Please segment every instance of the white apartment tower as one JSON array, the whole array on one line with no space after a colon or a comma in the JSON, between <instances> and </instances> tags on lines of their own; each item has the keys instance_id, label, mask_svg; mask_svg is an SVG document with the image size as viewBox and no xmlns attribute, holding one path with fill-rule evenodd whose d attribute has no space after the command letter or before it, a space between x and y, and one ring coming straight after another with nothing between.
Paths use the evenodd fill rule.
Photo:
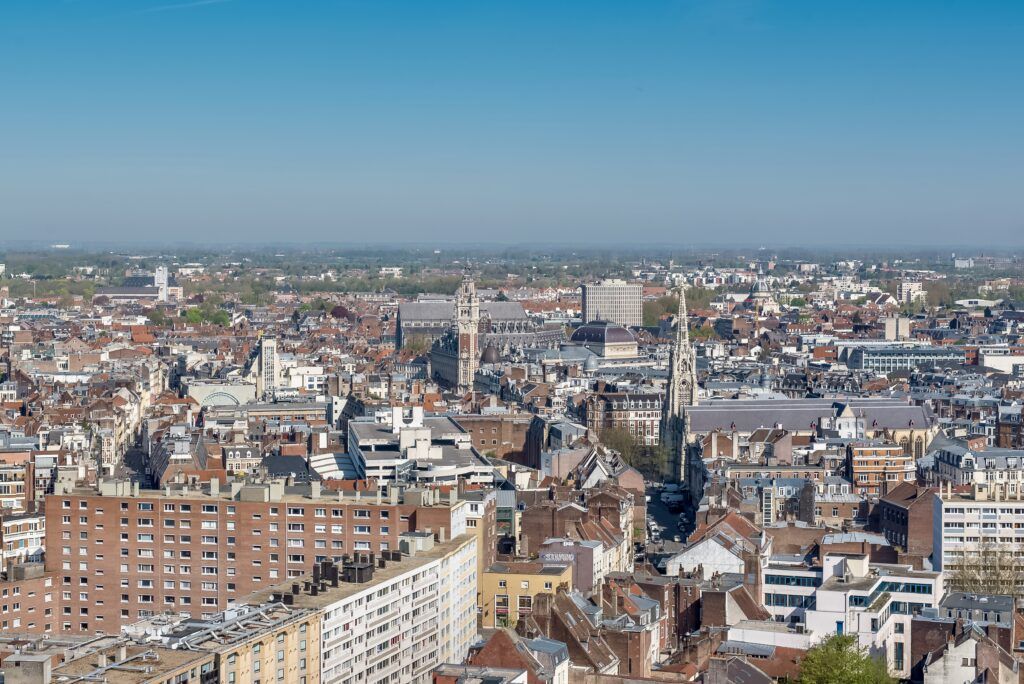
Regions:
<instances>
[{"instance_id":1,"label":"white apartment tower","mask_svg":"<svg viewBox=\"0 0 1024 684\"><path fill-rule=\"evenodd\" d=\"M592 284L584 284L582 288L582 308L583 324L598 320L611 322L628 327L636 327L642 325L642 285L629 283L618 279L608 279Z\"/></svg>"},{"instance_id":2,"label":"white apartment tower","mask_svg":"<svg viewBox=\"0 0 1024 684\"><path fill-rule=\"evenodd\" d=\"M401 544L413 554L392 565L388 560L366 584L343 584L337 588L330 587L316 598L303 597L296 599L297 606L312 601L322 614L321 684L387 684L391 682L426 684L432 681L432 671L441 664L463 662L477 637L476 621L477 581L477 546L475 537L463 535L453 540L436 544L429 533L409 533Z\"/></svg>"},{"instance_id":3,"label":"white apartment tower","mask_svg":"<svg viewBox=\"0 0 1024 684\"><path fill-rule=\"evenodd\" d=\"M271 393L280 386L280 367L278 355L276 337L266 336L260 339L257 373L257 395L262 398Z\"/></svg>"},{"instance_id":4,"label":"white apartment tower","mask_svg":"<svg viewBox=\"0 0 1024 684\"><path fill-rule=\"evenodd\" d=\"M159 266L155 269L154 276L154 285L158 290L158 301L163 302L167 302L169 298L169 276L167 266Z\"/></svg>"}]
</instances>

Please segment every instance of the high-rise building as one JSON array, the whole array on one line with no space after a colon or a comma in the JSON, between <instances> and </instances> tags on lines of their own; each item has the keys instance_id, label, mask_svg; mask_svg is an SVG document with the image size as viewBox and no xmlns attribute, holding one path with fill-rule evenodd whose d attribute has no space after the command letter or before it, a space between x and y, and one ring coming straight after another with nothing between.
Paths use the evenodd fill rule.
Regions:
<instances>
[{"instance_id":1,"label":"high-rise building","mask_svg":"<svg viewBox=\"0 0 1024 684\"><path fill-rule=\"evenodd\" d=\"M102 481L97 489L86 487L61 489L47 498L46 514L48 526L46 570L59 579L59 613L52 630L62 633L117 633L123 625L166 611L208 618L251 593L309 572L310 563L331 560L339 562L347 555L400 549L402 533L426 529L444 539L466 534L466 502L457 499L457 491L443 498L434 490L390 489L386 497L321 491L319 480L305 485L289 485L284 479L265 482L234 482L222 489L215 478L207 485L168 484L161 490L142 490L126 481Z\"/></svg>"},{"instance_id":2,"label":"high-rise building","mask_svg":"<svg viewBox=\"0 0 1024 684\"><path fill-rule=\"evenodd\" d=\"M277 349L277 341L275 337L265 336L260 339L260 344L257 362L257 394L262 398L272 393L280 386L280 367Z\"/></svg>"},{"instance_id":3,"label":"high-rise building","mask_svg":"<svg viewBox=\"0 0 1024 684\"><path fill-rule=\"evenodd\" d=\"M158 301L165 302L169 300L169 291L168 293L169 279L168 270L166 266L160 266L155 269L154 276L154 285L158 290Z\"/></svg>"},{"instance_id":4,"label":"high-rise building","mask_svg":"<svg viewBox=\"0 0 1024 684\"><path fill-rule=\"evenodd\" d=\"M912 304L918 301L922 301L927 298L927 294L921 282L911 281L901 281L897 287L897 298L901 303L908 304Z\"/></svg>"},{"instance_id":5,"label":"high-rise building","mask_svg":"<svg viewBox=\"0 0 1024 684\"><path fill-rule=\"evenodd\" d=\"M987 482L982 484L974 483L969 491L953 491L950 482L940 488L933 500L932 530L933 538L932 562L934 569L944 572L948 581L947 588L959 590L975 586L972 582L979 582L986 585L993 594L1017 594L1021 589L1020 577L1024 574L1024 543L1021 539L1020 521L1024 518L1024 504L1020 488L1010 491L1011 484L1003 482Z\"/></svg>"},{"instance_id":6,"label":"high-rise building","mask_svg":"<svg viewBox=\"0 0 1024 684\"><path fill-rule=\"evenodd\" d=\"M629 283L616 279L607 279L593 284L584 284L582 288L582 315L584 324L599 320L613 322L628 327L636 327L642 325L642 285Z\"/></svg>"},{"instance_id":7,"label":"high-rise building","mask_svg":"<svg viewBox=\"0 0 1024 684\"><path fill-rule=\"evenodd\" d=\"M676 317L674 341L670 352L669 375L666 400L663 405L662 440L668 455L665 466L666 476L681 480L686 472L686 455L688 430L686 409L697 404L697 383L695 354L688 335L688 316L686 307L685 288L681 287L679 291L678 309Z\"/></svg>"},{"instance_id":8,"label":"high-rise building","mask_svg":"<svg viewBox=\"0 0 1024 684\"><path fill-rule=\"evenodd\" d=\"M313 567L313 572L254 595L255 603L280 601L295 611L313 610L320 616L321 684L404 682L409 684L432 682L431 672L444 662L463 662L477 637L477 538L470 534L436 542L430 533L403 533L401 550L344 559L340 564L323 563Z\"/></svg>"}]
</instances>

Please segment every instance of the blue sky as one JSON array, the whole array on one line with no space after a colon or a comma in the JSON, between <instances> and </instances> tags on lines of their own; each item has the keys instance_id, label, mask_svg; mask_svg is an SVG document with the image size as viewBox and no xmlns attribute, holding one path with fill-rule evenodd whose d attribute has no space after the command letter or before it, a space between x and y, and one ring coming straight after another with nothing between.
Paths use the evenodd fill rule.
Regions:
<instances>
[{"instance_id":1,"label":"blue sky","mask_svg":"<svg viewBox=\"0 0 1024 684\"><path fill-rule=\"evenodd\" d=\"M1024 245L1024 2L855 0L515 0L2 0L0 9L0 237L80 240L239 240L477 242L845 244L962 244L983 237L979 246Z\"/></svg>"}]
</instances>

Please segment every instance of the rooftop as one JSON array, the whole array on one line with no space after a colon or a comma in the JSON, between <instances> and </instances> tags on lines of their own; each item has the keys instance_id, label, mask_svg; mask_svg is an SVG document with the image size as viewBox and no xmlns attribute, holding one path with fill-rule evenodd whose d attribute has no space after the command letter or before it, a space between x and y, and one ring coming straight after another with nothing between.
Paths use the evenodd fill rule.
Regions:
<instances>
[{"instance_id":1,"label":"rooftop","mask_svg":"<svg viewBox=\"0 0 1024 684\"><path fill-rule=\"evenodd\" d=\"M292 594L292 608L320 609L372 589L401 576L416 570L457 551L466 546L475 542L475 537L464 535L444 542L435 543L431 549L424 551L417 551L414 556L403 555L401 561L387 561L384 568L375 567L371 581L363 582L339 582L337 588L328 583L326 589L314 595L304 590L295 595L292 588L295 583L302 585L307 581L312 581L311 575L289 579L285 582L253 594L249 598L250 603L265 603L270 602L274 594Z\"/></svg>"}]
</instances>

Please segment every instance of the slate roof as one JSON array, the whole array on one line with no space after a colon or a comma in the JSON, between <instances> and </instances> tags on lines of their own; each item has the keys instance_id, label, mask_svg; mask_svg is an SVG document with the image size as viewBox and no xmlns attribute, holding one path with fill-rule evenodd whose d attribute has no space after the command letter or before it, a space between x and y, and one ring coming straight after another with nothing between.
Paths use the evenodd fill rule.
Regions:
<instances>
[{"instance_id":1,"label":"slate roof","mask_svg":"<svg viewBox=\"0 0 1024 684\"><path fill-rule=\"evenodd\" d=\"M400 302L398 315L401 321L411 323L418 321L455 321L455 303L451 301L434 302L429 301ZM480 302L480 318L488 318L492 320L526 320L528 317L520 302L498 302Z\"/></svg>"},{"instance_id":2,"label":"slate roof","mask_svg":"<svg viewBox=\"0 0 1024 684\"><path fill-rule=\"evenodd\" d=\"M792 431L807 431L812 423L817 424L821 419L834 417L848 405L857 417L862 418L875 429L905 429L913 422L916 427L922 428L932 424L932 417L929 411L923 407L911 405L897 399L860 398L839 402L828 399L729 400L712 399L697 406L687 407L691 430L698 433L710 432L716 429L730 430L735 423L735 431L751 433L760 428L780 425L784 429Z\"/></svg>"}]
</instances>

